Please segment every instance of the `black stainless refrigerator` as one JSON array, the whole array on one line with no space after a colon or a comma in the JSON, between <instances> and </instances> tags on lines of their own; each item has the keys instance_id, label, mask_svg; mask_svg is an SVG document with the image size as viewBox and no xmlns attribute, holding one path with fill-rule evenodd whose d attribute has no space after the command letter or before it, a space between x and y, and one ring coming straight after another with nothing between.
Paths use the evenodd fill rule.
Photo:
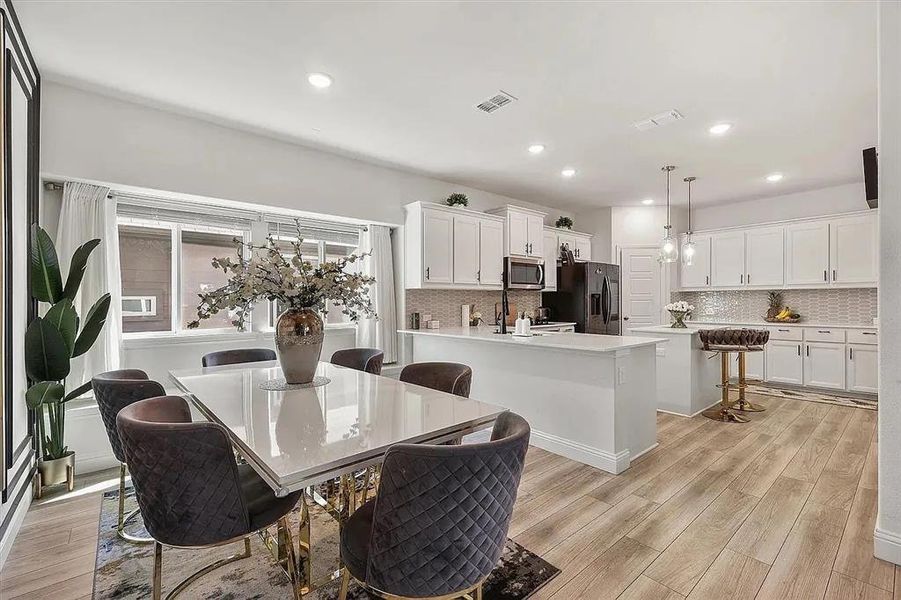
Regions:
<instances>
[{"instance_id":1,"label":"black stainless refrigerator","mask_svg":"<svg viewBox=\"0 0 901 600\"><path fill-rule=\"evenodd\" d=\"M622 335L622 323L620 311L620 270L619 265L589 262L558 266L557 292L542 292L542 304L549 309L549 319L558 322L576 322L576 332L597 334Z\"/></svg>"}]
</instances>

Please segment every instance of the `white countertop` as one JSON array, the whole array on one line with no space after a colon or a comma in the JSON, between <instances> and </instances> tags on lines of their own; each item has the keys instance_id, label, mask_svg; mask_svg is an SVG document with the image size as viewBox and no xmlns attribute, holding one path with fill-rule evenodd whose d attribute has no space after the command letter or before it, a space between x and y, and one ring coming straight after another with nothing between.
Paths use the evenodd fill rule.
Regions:
<instances>
[{"instance_id":1,"label":"white countertop","mask_svg":"<svg viewBox=\"0 0 901 600\"><path fill-rule=\"evenodd\" d=\"M515 337L510 334L502 335L494 333L495 327L446 327L441 329L399 330L402 334L416 336L428 336L470 340L480 342L523 346L527 347L602 353L608 353L666 342L666 339L631 336L619 336L573 333L547 333L530 337Z\"/></svg>"},{"instance_id":2,"label":"white countertop","mask_svg":"<svg viewBox=\"0 0 901 600\"><path fill-rule=\"evenodd\" d=\"M845 324L827 323L812 321L802 321L798 323L772 323L761 320L757 321L736 321L725 319L718 319L707 317L704 318L687 320L685 324L690 327L694 325L700 326L715 325L727 325L761 327L807 327L853 329L877 329L878 325L866 324Z\"/></svg>"},{"instance_id":3,"label":"white countertop","mask_svg":"<svg viewBox=\"0 0 901 600\"><path fill-rule=\"evenodd\" d=\"M533 329L542 330L569 327L573 327L577 324L574 322L549 322L542 324L534 324L530 327Z\"/></svg>"},{"instance_id":4,"label":"white countertop","mask_svg":"<svg viewBox=\"0 0 901 600\"><path fill-rule=\"evenodd\" d=\"M656 326L635 327L630 329L631 332L655 334L656 335L692 335L698 332L699 327L675 328L664 325L658 325Z\"/></svg>"}]
</instances>

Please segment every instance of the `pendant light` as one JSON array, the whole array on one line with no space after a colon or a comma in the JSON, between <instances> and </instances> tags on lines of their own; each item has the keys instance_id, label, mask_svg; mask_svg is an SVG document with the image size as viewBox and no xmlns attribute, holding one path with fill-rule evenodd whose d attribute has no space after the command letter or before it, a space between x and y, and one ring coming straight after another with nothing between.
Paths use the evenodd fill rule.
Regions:
<instances>
[{"instance_id":1,"label":"pendant light","mask_svg":"<svg viewBox=\"0 0 901 600\"><path fill-rule=\"evenodd\" d=\"M681 251L681 259L684 266L692 266L696 250L695 245L692 239L691 214L691 184L697 177L685 177L684 180L688 185L688 228L686 234L685 241L682 246Z\"/></svg>"},{"instance_id":2,"label":"pendant light","mask_svg":"<svg viewBox=\"0 0 901 600\"><path fill-rule=\"evenodd\" d=\"M670 218L670 173L677 168L671 165L667 165L661 169L666 172L666 197L667 223L664 228L665 232L664 238L662 241L660 251L658 256L661 263L671 263L677 261L679 256L679 249L676 240L672 237Z\"/></svg>"}]
</instances>

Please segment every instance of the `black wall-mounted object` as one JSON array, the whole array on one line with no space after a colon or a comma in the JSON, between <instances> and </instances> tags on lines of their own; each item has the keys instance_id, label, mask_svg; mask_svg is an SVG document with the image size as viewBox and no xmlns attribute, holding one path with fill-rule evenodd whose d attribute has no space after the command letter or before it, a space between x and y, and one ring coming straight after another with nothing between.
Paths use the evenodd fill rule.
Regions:
<instances>
[{"instance_id":1,"label":"black wall-mounted object","mask_svg":"<svg viewBox=\"0 0 901 600\"><path fill-rule=\"evenodd\" d=\"M878 156L876 147L873 147L862 150L865 189L866 191L866 199L868 206L872 209L878 207Z\"/></svg>"}]
</instances>

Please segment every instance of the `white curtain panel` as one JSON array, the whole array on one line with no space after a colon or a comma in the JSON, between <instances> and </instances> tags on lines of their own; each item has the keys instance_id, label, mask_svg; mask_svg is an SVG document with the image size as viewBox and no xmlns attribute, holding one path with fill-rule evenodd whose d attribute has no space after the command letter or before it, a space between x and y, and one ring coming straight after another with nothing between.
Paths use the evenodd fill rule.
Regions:
<instances>
[{"instance_id":1,"label":"white curtain panel","mask_svg":"<svg viewBox=\"0 0 901 600\"><path fill-rule=\"evenodd\" d=\"M105 293L111 293L111 302L107 321L96 342L88 352L73 360L71 373L67 381L67 388L74 388L99 373L119 368L121 355L121 290L118 236L115 199L107 198L110 188L77 182L67 182L64 186L56 245L60 260L63 277L67 275L71 256L80 245L94 238L100 238L101 242L91 255L80 289L74 304L83 322L94 303Z\"/></svg>"},{"instance_id":2,"label":"white curtain panel","mask_svg":"<svg viewBox=\"0 0 901 600\"><path fill-rule=\"evenodd\" d=\"M357 330L357 345L363 347L372 347L381 349L384 353L384 363L397 362L397 335L396 304L394 282L394 272L390 227L378 225L368 225L368 231L361 234L360 250L364 252L371 251L372 255L363 261L363 273L375 277L376 282L372 287L370 293L378 319L363 319L359 322Z\"/></svg>"}]
</instances>

